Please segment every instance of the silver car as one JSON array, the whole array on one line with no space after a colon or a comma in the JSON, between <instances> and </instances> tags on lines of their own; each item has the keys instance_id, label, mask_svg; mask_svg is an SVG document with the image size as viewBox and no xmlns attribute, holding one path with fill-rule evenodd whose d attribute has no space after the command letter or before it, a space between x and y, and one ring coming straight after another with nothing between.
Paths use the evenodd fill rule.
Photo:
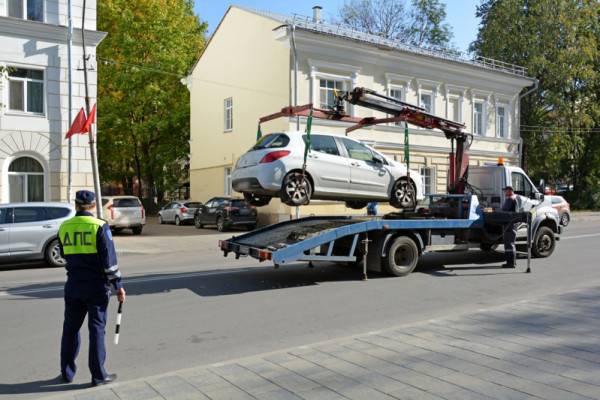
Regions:
<instances>
[{"instance_id":1,"label":"silver car","mask_svg":"<svg viewBox=\"0 0 600 400\"><path fill-rule=\"evenodd\" d=\"M140 235L146 222L145 210L139 198L134 196L102 196L103 210L103 214L110 227L114 232L118 232L124 229L131 229L134 235Z\"/></svg>"},{"instance_id":2,"label":"silver car","mask_svg":"<svg viewBox=\"0 0 600 400\"><path fill-rule=\"evenodd\" d=\"M62 222L72 217L75 213L73 206L65 203L9 203L0 205L0 263L7 263L24 260L45 260L49 265L62 268L65 264L65 260L61 257L59 243L57 238L58 230Z\"/></svg>"},{"instance_id":3,"label":"silver car","mask_svg":"<svg viewBox=\"0 0 600 400\"><path fill-rule=\"evenodd\" d=\"M158 220L159 224L172 223L179 226L180 225L194 222L194 216L196 211L202 204L201 202L187 201L172 201L163 207L158 213Z\"/></svg>"},{"instance_id":4,"label":"silver car","mask_svg":"<svg viewBox=\"0 0 600 400\"><path fill-rule=\"evenodd\" d=\"M356 209L365 208L370 201L389 201L392 206L403 209L414 208L419 200L424 197L421 191L422 180L419 173L410 170L410 178L405 165L390 159L361 142L347 137L315 132L311 136L311 150L308 154L306 169L307 180L302 178L302 168L306 137L305 132L272 133L263 137L246 153L239 158L232 173L232 181L233 189L244 194L245 199L252 205L261 206L267 205L272 197L280 197L284 203L293 206L308 204L311 199L336 200L345 201L348 208Z\"/></svg>"}]
</instances>

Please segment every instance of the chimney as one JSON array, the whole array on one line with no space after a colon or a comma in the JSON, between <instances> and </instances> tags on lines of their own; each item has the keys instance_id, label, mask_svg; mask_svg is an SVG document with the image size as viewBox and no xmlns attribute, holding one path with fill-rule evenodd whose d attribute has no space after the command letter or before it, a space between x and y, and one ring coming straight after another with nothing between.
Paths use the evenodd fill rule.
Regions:
<instances>
[{"instance_id":1,"label":"chimney","mask_svg":"<svg viewBox=\"0 0 600 400\"><path fill-rule=\"evenodd\" d=\"M315 5L317 6L312 7L313 11L313 22L317 23L321 23L321 13L322 7L318 5Z\"/></svg>"}]
</instances>

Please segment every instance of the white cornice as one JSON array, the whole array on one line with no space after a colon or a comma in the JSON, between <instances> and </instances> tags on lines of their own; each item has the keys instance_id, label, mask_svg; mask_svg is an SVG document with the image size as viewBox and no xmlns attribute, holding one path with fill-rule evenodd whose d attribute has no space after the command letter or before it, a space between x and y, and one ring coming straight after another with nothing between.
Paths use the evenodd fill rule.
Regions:
<instances>
[{"instance_id":1,"label":"white cornice","mask_svg":"<svg viewBox=\"0 0 600 400\"><path fill-rule=\"evenodd\" d=\"M354 74L358 74L362 67L347 64L318 60L312 59L308 59L308 63L311 68L322 69L327 69Z\"/></svg>"},{"instance_id":2,"label":"white cornice","mask_svg":"<svg viewBox=\"0 0 600 400\"><path fill-rule=\"evenodd\" d=\"M403 84L405 86L410 86L411 82L415 78L411 76L397 74L393 73L384 73L385 76L387 84L389 85L395 82L399 82Z\"/></svg>"},{"instance_id":3,"label":"white cornice","mask_svg":"<svg viewBox=\"0 0 600 400\"><path fill-rule=\"evenodd\" d=\"M0 35L4 35L48 41L67 44L67 27L60 25L56 25L8 17L0 16ZM85 33L86 45L93 47L97 46L107 34L106 32L85 29ZM73 31L73 43L77 45L81 45L81 39L82 33L81 29L75 28Z\"/></svg>"}]
</instances>

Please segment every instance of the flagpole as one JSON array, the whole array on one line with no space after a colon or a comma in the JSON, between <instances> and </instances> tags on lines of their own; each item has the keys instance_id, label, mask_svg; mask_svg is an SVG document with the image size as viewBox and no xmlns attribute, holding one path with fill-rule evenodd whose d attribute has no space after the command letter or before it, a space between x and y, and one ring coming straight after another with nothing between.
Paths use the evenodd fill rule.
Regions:
<instances>
[{"instance_id":1,"label":"flagpole","mask_svg":"<svg viewBox=\"0 0 600 400\"><path fill-rule=\"evenodd\" d=\"M96 197L96 212L99 219L103 218L101 198L101 193L97 159L95 139L95 131L94 127L90 127L88 134L89 138L89 143L92 166L94 185L94 189ZM85 90L85 99L87 118L91 118L90 111L90 105L87 70L87 58L85 40L85 24L86 0L83 0L82 19L82 37L83 59L84 84Z\"/></svg>"},{"instance_id":2,"label":"flagpole","mask_svg":"<svg viewBox=\"0 0 600 400\"><path fill-rule=\"evenodd\" d=\"M68 0L67 4L68 12L67 50L68 78L68 114L69 127L72 123L72 51L72 35L73 31L72 20L72 1ZM71 203L72 199L72 140L69 136L68 143L68 164L67 187L67 202Z\"/></svg>"}]
</instances>

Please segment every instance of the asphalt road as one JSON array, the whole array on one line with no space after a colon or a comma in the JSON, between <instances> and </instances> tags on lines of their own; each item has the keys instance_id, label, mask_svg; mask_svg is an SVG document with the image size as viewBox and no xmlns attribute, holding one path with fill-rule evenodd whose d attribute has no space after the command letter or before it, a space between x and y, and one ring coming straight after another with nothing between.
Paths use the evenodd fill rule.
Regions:
<instances>
[{"instance_id":1,"label":"asphalt road","mask_svg":"<svg viewBox=\"0 0 600 400\"><path fill-rule=\"evenodd\" d=\"M121 381L349 335L363 333L396 325L456 314L572 289L600 284L600 221L575 221L568 227L552 258L532 261L533 274L524 274L524 260L518 270L497 269L503 257L479 252L429 255L423 259L418 271L403 279L372 275L367 282L360 281L360 271L327 265L309 269L304 265L285 266L278 270L246 259L224 259L216 247L216 240L224 235L208 231L195 231L193 227L157 227L176 234L163 236L149 232L148 237L118 236L116 240L123 254L119 263L126 278L125 284L129 296L124 308L121 341L117 347L111 343L117 302L112 301L108 332L108 370L119 374ZM62 299L63 271L33 265L0 271L0 355L0 399L35 398L61 388L47 384L59 374L58 357L63 308ZM88 386L86 327L74 386Z\"/></svg>"}]
</instances>

